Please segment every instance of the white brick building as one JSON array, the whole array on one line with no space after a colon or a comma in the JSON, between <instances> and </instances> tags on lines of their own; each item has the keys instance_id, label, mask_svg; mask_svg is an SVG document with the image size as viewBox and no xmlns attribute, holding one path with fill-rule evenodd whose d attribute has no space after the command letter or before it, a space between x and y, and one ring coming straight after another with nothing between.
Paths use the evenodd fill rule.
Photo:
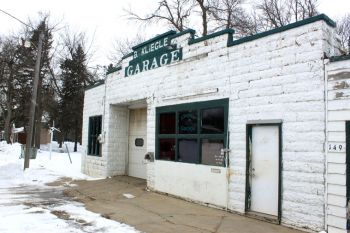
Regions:
<instances>
[{"instance_id":1,"label":"white brick building","mask_svg":"<svg viewBox=\"0 0 350 233\"><path fill-rule=\"evenodd\" d=\"M335 23L323 14L315 17L256 35L237 40L232 39L233 30L226 30L203 37L194 39L192 29L179 33L170 31L134 47L132 53L123 59L122 65L108 75L105 82L94 86L85 92L83 131L83 145L87 147L82 163L82 171L90 176L103 177L118 175L128 175L146 179L150 189L166 193L197 202L303 229L318 230L328 229L334 232L346 232L346 173L345 152L328 152L326 138L334 143L345 143L345 121L349 119L349 81L338 85L337 67L350 67L350 62L329 62L329 57L337 56L339 52L334 29ZM346 89L340 95L338 86Z\"/></svg>"}]
</instances>

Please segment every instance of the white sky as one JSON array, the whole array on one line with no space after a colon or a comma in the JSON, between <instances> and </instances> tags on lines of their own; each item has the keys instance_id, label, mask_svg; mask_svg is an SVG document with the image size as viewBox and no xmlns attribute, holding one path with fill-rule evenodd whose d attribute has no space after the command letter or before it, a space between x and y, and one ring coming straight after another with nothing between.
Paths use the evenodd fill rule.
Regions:
<instances>
[{"instance_id":1,"label":"white sky","mask_svg":"<svg viewBox=\"0 0 350 233\"><path fill-rule=\"evenodd\" d=\"M132 37L138 32L145 34L149 37L166 31L167 29L161 26L155 26L146 30L138 26L133 22L129 22L124 15L123 9L131 7L134 11L141 13L150 11L157 4L158 0L102 0L98 1L94 0L61 0L57 1L53 0L0 0L0 9L4 10L25 21L29 18L36 19L39 12L50 12L52 22L63 22L69 25L74 31L85 31L90 38L93 38L93 48L95 53L93 62L96 64L107 65L109 62L108 56L111 54L113 42L120 38ZM326 14L333 19L337 19L347 13L350 13L350 0L319 0L319 11ZM0 34L7 34L11 32L16 32L22 25L8 16L0 12ZM249 1L254 3L254 0Z\"/></svg>"}]
</instances>

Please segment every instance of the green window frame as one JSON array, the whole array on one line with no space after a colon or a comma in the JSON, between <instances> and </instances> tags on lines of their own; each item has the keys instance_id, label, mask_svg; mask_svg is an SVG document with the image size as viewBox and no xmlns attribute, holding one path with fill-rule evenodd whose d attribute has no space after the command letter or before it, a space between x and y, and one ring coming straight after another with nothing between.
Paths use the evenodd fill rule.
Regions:
<instances>
[{"instance_id":1,"label":"green window frame","mask_svg":"<svg viewBox=\"0 0 350 233\"><path fill-rule=\"evenodd\" d=\"M229 99L225 99L213 100L211 101L197 102L159 107L156 108L156 151L156 159L177 162L193 163L214 166L225 166L224 158L220 153L216 153L215 158L211 158L211 162L207 162L202 158L206 151L201 151L205 143L213 145L217 152L218 146L222 144L222 148L227 148L228 109ZM222 111L223 122L218 122L220 128L224 130L215 130L219 132L211 132L208 129L204 130L203 119L203 113L207 110L212 110L210 109ZM170 127L171 130L164 129L164 123L161 123L161 117L172 114L172 118L167 121L173 121L175 115L175 132L170 133L167 131L173 131L174 127ZM191 154L188 151L195 151L194 155L190 155L189 161L184 161L179 157L180 151L178 150L185 151L179 147L180 142L187 151L184 153ZM186 113L193 113L192 124L189 124L183 127L182 116ZM164 146L173 148L172 149L171 155L164 156ZM187 130L187 134L184 130Z\"/></svg>"},{"instance_id":2,"label":"green window frame","mask_svg":"<svg viewBox=\"0 0 350 233\"><path fill-rule=\"evenodd\" d=\"M89 117L88 139L88 144L87 153L88 155L97 156L101 156L101 145L98 139L98 137L101 133L102 123L102 117L100 114L99 116L95 116Z\"/></svg>"}]
</instances>

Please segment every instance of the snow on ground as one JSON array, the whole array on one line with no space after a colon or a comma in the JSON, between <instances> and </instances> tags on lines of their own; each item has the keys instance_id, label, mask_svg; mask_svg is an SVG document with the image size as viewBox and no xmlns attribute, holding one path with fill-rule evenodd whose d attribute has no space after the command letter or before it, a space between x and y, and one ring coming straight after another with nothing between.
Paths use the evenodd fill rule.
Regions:
<instances>
[{"instance_id":1,"label":"snow on ground","mask_svg":"<svg viewBox=\"0 0 350 233\"><path fill-rule=\"evenodd\" d=\"M48 232L53 233L63 233L100 232L133 233L138 231L127 225L103 218L99 215L86 210L83 204L71 200L63 196L63 187L51 187L44 184L66 177L74 179L92 179L80 172L81 153L70 153L72 161L71 164L67 153L52 152L51 161L47 145L43 150L39 150L37 154L37 159L30 159L30 168L23 171L24 160L20 159L21 151L21 145L17 143L10 146L4 142L0 142L0 223L0 232L5 233L44 233ZM71 143L68 149L72 149ZM71 185L68 181L65 185ZM59 151L57 147L54 151Z\"/></svg>"}]
</instances>

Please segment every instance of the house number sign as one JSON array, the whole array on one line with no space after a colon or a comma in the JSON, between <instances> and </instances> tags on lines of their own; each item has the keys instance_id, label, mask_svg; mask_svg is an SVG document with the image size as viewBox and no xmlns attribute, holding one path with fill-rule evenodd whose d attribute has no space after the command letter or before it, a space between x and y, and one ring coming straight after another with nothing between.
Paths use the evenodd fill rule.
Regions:
<instances>
[{"instance_id":1,"label":"house number sign","mask_svg":"<svg viewBox=\"0 0 350 233\"><path fill-rule=\"evenodd\" d=\"M333 142L335 143L328 143L328 152L344 152L346 151L346 147L345 143L337 143Z\"/></svg>"}]
</instances>

